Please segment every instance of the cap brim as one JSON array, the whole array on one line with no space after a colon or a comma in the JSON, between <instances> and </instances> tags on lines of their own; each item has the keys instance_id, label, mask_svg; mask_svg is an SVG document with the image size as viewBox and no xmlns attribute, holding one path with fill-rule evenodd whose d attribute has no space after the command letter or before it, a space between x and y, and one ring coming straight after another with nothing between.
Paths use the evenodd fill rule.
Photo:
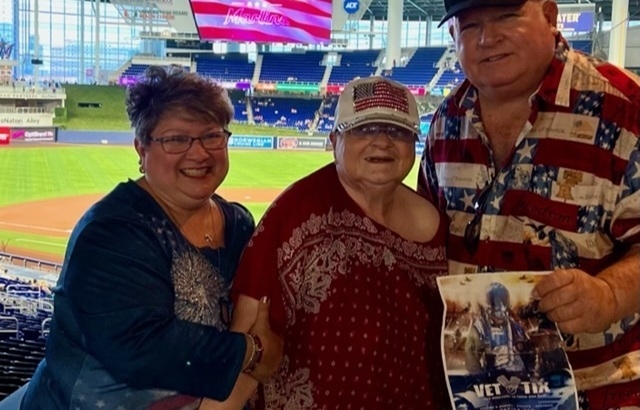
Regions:
<instances>
[{"instance_id":1,"label":"cap brim","mask_svg":"<svg viewBox=\"0 0 640 410\"><path fill-rule=\"evenodd\" d=\"M368 124L375 123L379 123L395 125L403 128L415 134L418 140L420 133L419 125L417 129L410 125L400 121L396 118L388 116L384 117L380 115L379 117L373 118L363 119L359 121L355 121L349 124L350 125L339 130L340 132L346 132L356 127ZM334 131L338 130L335 126Z\"/></svg>"},{"instance_id":2,"label":"cap brim","mask_svg":"<svg viewBox=\"0 0 640 410\"><path fill-rule=\"evenodd\" d=\"M441 20L437 27L441 27L444 23L457 14L463 11L474 8L499 7L517 6L525 3L529 0L468 0L459 3L453 6L445 15Z\"/></svg>"},{"instance_id":3,"label":"cap brim","mask_svg":"<svg viewBox=\"0 0 640 410\"><path fill-rule=\"evenodd\" d=\"M443 25L452 17L458 12L457 10L453 10L448 12L447 12L443 18L441 20L437 26L437 28L439 28Z\"/></svg>"}]
</instances>

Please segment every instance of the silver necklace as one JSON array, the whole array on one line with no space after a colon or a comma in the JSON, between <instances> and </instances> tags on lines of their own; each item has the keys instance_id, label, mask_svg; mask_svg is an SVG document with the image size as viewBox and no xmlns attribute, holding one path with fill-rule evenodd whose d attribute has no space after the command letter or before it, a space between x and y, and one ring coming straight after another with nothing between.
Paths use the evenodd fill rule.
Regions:
<instances>
[{"instance_id":1,"label":"silver necklace","mask_svg":"<svg viewBox=\"0 0 640 410\"><path fill-rule=\"evenodd\" d=\"M209 209L208 214L206 217L207 221L205 222L206 230L203 236L204 241L210 246L214 244L215 234L214 206L209 199ZM190 242L189 237L193 237L194 234L189 232L194 232L193 227L190 227L189 231L186 228L186 224L180 224L179 220L170 208L166 206L165 210L170 220L172 220L177 228L181 231L182 235Z\"/></svg>"},{"instance_id":2,"label":"silver necklace","mask_svg":"<svg viewBox=\"0 0 640 410\"><path fill-rule=\"evenodd\" d=\"M204 235L204 239L208 244L212 244L214 240L214 238L211 234L215 235L215 224L213 210L214 212L214 206L211 201L210 199L209 201L209 214L207 220L207 231Z\"/></svg>"}]
</instances>

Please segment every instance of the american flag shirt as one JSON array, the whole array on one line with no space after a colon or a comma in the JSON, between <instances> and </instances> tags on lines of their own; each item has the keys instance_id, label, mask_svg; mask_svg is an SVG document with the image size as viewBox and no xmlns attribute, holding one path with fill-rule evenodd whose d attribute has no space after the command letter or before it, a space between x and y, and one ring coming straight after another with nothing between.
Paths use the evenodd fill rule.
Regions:
<instances>
[{"instance_id":1,"label":"american flag shirt","mask_svg":"<svg viewBox=\"0 0 640 410\"><path fill-rule=\"evenodd\" d=\"M558 36L555 58L536 93L532 96L530 115L516 142L510 158L502 169L496 169L490 145L481 121L477 89L466 80L447 97L436 112L430 129L418 179L418 189L450 217L449 274L464 274L493 271L546 270L575 267L594 275L620 258L630 248L640 242L640 78L606 62L572 50L562 37ZM596 334L576 334L569 339L567 350L581 396L583 409L597 410L619 408L640 409L640 313L611 325L606 331ZM465 228L476 212L473 205L482 192L480 239L476 253L470 253L465 246L464 236Z\"/></svg>"}]
</instances>

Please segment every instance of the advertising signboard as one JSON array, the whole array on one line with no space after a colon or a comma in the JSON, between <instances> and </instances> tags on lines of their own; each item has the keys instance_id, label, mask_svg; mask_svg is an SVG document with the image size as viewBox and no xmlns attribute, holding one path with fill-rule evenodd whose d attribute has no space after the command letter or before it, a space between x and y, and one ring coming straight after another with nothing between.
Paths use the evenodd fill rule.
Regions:
<instances>
[{"instance_id":1,"label":"advertising signboard","mask_svg":"<svg viewBox=\"0 0 640 410\"><path fill-rule=\"evenodd\" d=\"M236 0L190 0L198 32L202 40L223 40L239 42L274 43L329 44L331 31L332 5L332 0L281 0L276 2Z\"/></svg>"}]
</instances>

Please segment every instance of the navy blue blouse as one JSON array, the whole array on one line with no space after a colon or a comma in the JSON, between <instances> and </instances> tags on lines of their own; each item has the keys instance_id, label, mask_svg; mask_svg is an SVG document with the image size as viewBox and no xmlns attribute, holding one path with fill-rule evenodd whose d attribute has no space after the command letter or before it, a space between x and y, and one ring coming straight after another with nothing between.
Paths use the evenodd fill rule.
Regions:
<instances>
[{"instance_id":1,"label":"navy blue blouse","mask_svg":"<svg viewBox=\"0 0 640 410\"><path fill-rule=\"evenodd\" d=\"M243 334L226 331L230 315L229 289L241 254L254 229L254 221L247 209L217 196L213 197L223 214L225 223L225 247L217 249L196 248L187 241L153 198L132 180L121 184L86 212L74 229L69 242L62 272L55 289L54 312L45 357L32 379L22 407L26 409L65 409L86 408L89 404L103 408L141 409L162 398L177 393L223 400L230 394L241 368L246 348Z\"/></svg>"}]
</instances>

